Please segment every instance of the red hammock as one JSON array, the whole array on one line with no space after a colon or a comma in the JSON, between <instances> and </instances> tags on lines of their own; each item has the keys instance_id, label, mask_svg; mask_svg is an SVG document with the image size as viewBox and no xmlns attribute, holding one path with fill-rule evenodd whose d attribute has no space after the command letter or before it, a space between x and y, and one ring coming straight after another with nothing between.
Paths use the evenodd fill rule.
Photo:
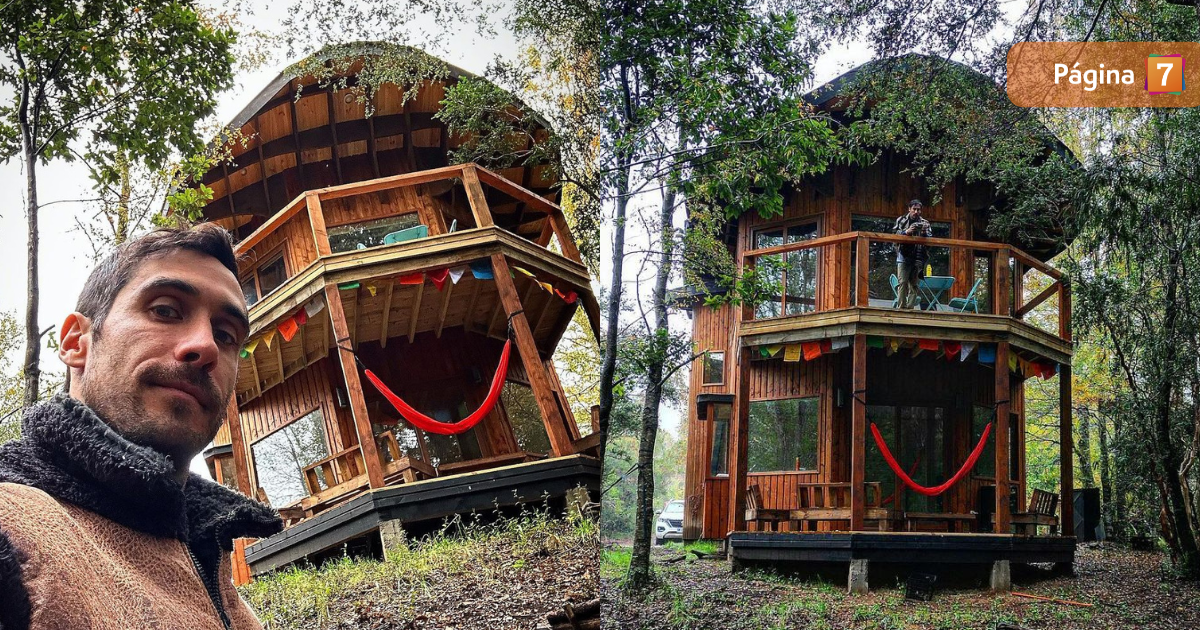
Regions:
<instances>
[{"instance_id":1,"label":"red hammock","mask_svg":"<svg viewBox=\"0 0 1200 630\"><path fill-rule=\"evenodd\" d=\"M368 379L391 403L406 420L416 427L428 432L443 435L456 435L471 429L490 413L498 399L505 382L512 341L507 339L504 347L487 397L478 409L460 422L454 423L444 423L427 416L410 406L394 393L370 370L364 368Z\"/></svg>"},{"instance_id":2,"label":"red hammock","mask_svg":"<svg viewBox=\"0 0 1200 630\"><path fill-rule=\"evenodd\" d=\"M876 425L872 423L871 428L874 439L884 458L895 474L909 487L915 491L927 496L936 496L943 493L963 478L976 464L985 446L991 430L992 424L988 423L983 432L980 440L963 465L955 475L943 484L932 488L919 485L903 470L886 445Z\"/></svg>"}]
</instances>

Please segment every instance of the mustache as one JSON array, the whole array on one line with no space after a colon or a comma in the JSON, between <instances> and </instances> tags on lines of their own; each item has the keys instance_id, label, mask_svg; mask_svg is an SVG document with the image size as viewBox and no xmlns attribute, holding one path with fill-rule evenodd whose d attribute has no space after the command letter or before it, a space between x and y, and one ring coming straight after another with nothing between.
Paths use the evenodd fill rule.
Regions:
<instances>
[{"instance_id":1,"label":"mustache","mask_svg":"<svg viewBox=\"0 0 1200 630\"><path fill-rule=\"evenodd\" d=\"M217 386L203 368L189 364L179 364L172 366L153 365L142 372L140 380L144 385L168 386L182 383L193 386L199 393L199 402L204 409L211 410L220 406L220 402L224 399Z\"/></svg>"}]
</instances>

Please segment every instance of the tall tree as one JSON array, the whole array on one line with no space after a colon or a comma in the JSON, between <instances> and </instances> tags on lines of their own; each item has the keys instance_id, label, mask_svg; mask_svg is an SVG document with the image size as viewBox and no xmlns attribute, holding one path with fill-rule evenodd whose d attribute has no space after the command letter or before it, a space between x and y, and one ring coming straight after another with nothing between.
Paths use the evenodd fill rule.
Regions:
<instances>
[{"instance_id":1,"label":"tall tree","mask_svg":"<svg viewBox=\"0 0 1200 630\"><path fill-rule=\"evenodd\" d=\"M0 11L0 84L12 89L13 99L0 106L0 160L18 159L24 168L27 224L27 298L25 318L24 404L33 404L39 396L41 335L38 324L39 298L38 265L38 167L54 160L72 160L83 155L94 165L102 183L117 183L122 164L141 164L153 168L163 165L173 150L191 153L200 146L194 124L213 110L215 95L231 84L233 31L204 22L189 0L107 1L11 0Z\"/></svg>"}]
</instances>

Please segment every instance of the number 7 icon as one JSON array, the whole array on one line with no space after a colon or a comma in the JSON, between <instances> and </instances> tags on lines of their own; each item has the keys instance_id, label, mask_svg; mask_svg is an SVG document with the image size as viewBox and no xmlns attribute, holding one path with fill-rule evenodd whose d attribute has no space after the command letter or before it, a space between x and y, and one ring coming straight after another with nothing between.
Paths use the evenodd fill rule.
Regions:
<instances>
[{"instance_id":1,"label":"number 7 icon","mask_svg":"<svg viewBox=\"0 0 1200 630\"><path fill-rule=\"evenodd\" d=\"M1145 88L1149 94L1181 94L1185 88L1184 75L1185 59L1180 55L1150 55L1147 59L1147 79Z\"/></svg>"}]
</instances>

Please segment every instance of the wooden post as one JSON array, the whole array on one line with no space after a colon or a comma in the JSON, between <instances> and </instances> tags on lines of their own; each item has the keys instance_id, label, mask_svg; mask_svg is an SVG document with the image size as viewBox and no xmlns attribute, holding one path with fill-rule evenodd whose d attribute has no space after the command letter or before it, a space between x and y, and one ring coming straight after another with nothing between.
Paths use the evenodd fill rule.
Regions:
<instances>
[{"instance_id":1,"label":"wooden post","mask_svg":"<svg viewBox=\"0 0 1200 630\"><path fill-rule=\"evenodd\" d=\"M851 531L862 531L864 527L865 507L866 502L865 491L866 398L867 374L866 364L867 354L866 337L862 334L855 334L853 342L852 425L851 453Z\"/></svg>"},{"instance_id":2,"label":"wooden post","mask_svg":"<svg viewBox=\"0 0 1200 630\"><path fill-rule=\"evenodd\" d=\"M1023 263L1018 259L1014 259L1013 263L1012 290L1013 300L1012 309L1014 313L1018 312L1021 308L1024 302L1024 277L1026 269Z\"/></svg>"},{"instance_id":3,"label":"wooden post","mask_svg":"<svg viewBox=\"0 0 1200 630\"><path fill-rule=\"evenodd\" d=\"M860 236L856 240L856 279L855 283L856 291L856 306L861 307L865 307L869 306L869 240L865 237Z\"/></svg>"},{"instance_id":4,"label":"wooden post","mask_svg":"<svg viewBox=\"0 0 1200 630\"><path fill-rule=\"evenodd\" d=\"M729 531L746 531L745 509L746 503L747 479L748 438L750 382L749 375L751 350L737 343L737 361L733 379L737 387L731 416L730 439L733 447L730 452L729 473Z\"/></svg>"},{"instance_id":5,"label":"wooden post","mask_svg":"<svg viewBox=\"0 0 1200 630\"><path fill-rule=\"evenodd\" d=\"M558 407L550 381L541 359L506 261L502 254L492 254L491 259L495 280L501 303L512 324L516 347L527 374L555 456L569 455L575 452L566 422Z\"/></svg>"},{"instance_id":6,"label":"wooden post","mask_svg":"<svg viewBox=\"0 0 1200 630\"><path fill-rule=\"evenodd\" d=\"M249 469L237 402L236 392L230 397L225 420L228 424L237 485L239 491L249 497L255 497L249 476Z\"/></svg>"},{"instance_id":7,"label":"wooden post","mask_svg":"<svg viewBox=\"0 0 1200 630\"><path fill-rule=\"evenodd\" d=\"M992 263L992 274L994 279L992 297L994 314L1007 316L1011 315L1011 296L1010 292L1011 280L1011 275L1008 263L1010 256L1010 251L1005 247L994 252Z\"/></svg>"},{"instance_id":8,"label":"wooden post","mask_svg":"<svg viewBox=\"0 0 1200 630\"><path fill-rule=\"evenodd\" d=\"M327 256L331 255L331 248L328 237L320 199L317 193L311 191L306 193L305 197L316 250L318 256Z\"/></svg>"},{"instance_id":9,"label":"wooden post","mask_svg":"<svg viewBox=\"0 0 1200 630\"><path fill-rule=\"evenodd\" d=\"M995 464L996 490L995 494L994 533L1011 534L1011 514L1009 501L1010 491L1009 451L1010 377L1008 361L1010 352L1009 342L1003 341L997 344L995 368L995 388L994 395L996 404L995 433Z\"/></svg>"},{"instance_id":10,"label":"wooden post","mask_svg":"<svg viewBox=\"0 0 1200 630\"><path fill-rule=\"evenodd\" d=\"M1063 364L1060 368L1059 378L1060 382L1060 473L1061 477L1060 498L1060 533L1064 536L1074 536L1073 505L1073 437L1072 424L1073 420L1072 397L1072 369L1070 364Z\"/></svg>"},{"instance_id":11,"label":"wooden post","mask_svg":"<svg viewBox=\"0 0 1200 630\"><path fill-rule=\"evenodd\" d=\"M473 163L463 166L462 177L468 200L478 227L486 227L494 225L486 199L485 194L480 184L476 168Z\"/></svg>"},{"instance_id":12,"label":"wooden post","mask_svg":"<svg viewBox=\"0 0 1200 630\"><path fill-rule=\"evenodd\" d=\"M338 349L341 366L354 420L355 431L367 470L370 488L380 488L385 485L382 464L377 450L355 358L353 354L346 346L351 340L337 284L330 283L325 286L325 295L333 331Z\"/></svg>"},{"instance_id":13,"label":"wooden post","mask_svg":"<svg viewBox=\"0 0 1200 630\"><path fill-rule=\"evenodd\" d=\"M1064 279L1059 281L1059 300L1060 304L1059 315L1059 334L1060 338L1068 342L1072 340L1071 323L1071 302L1070 287Z\"/></svg>"}]
</instances>

